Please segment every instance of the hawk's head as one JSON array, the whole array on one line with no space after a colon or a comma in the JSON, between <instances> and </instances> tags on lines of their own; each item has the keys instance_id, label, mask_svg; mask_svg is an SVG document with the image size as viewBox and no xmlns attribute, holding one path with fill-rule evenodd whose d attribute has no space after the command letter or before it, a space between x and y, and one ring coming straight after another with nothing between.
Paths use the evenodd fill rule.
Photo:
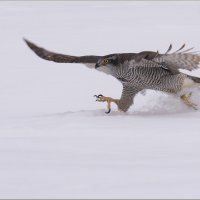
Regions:
<instances>
[{"instance_id":1,"label":"hawk's head","mask_svg":"<svg viewBox=\"0 0 200 200\"><path fill-rule=\"evenodd\" d=\"M111 75L116 71L116 67L118 64L118 58L116 54L110 54L112 55L108 55L103 57L98 60L95 66L95 70L96 69L100 71L104 72Z\"/></svg>"}]
</instances>

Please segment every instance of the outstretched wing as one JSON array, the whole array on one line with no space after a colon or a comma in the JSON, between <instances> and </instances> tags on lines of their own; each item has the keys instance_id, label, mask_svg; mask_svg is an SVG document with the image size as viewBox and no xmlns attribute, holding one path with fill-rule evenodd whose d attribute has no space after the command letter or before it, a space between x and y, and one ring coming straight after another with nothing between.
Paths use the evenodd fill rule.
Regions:
<instances>
[{"instance_id":1,"label":"outstretched wing","mask_svg":"<svg viewBox=\"0 0 200 200\"><path fill-rule=\"evenodd\" d=\"M180 51L186 46L184 45L178 50L174 52L169 54L170 50L172 49L172 45L171 44L168 50L165 54L160 54L153 59L153 61L154 61L165 66L168 69L173 72L180 70L178 69L183 69L191 71L198 68L200 63L200 54L199 54L195 52L191 52L191 51L193 48L188 49L184 51Z\"/></svg>"},{"instance_id":2,"label":"outstretched wing","mask_svg":"<svg viewBox=\"0 0 200 200\"><path fill-rule=\"evenodd\" d=\"M191 71L198 68L199 67L200 59L200 55L195 53L190 52L186 53L182 52L179 53L165 54L153 60L164 65L170 70L176 70L183 69Z\"/></svg>"},{"instance_id":3,"label":"outstretched wing","mask_svg":"<svg viewBox=\"0 0 200 200\"><path fill-rule=\"evenodd\" d=\"M172 72L173 74L175 73L179 73L179 69L183 69L191 71L198 68L200 63L200 54L199 54L195 52L191 52L192 48L182 51L185 46L184 44L180 49L172 53L168 53L172 50L172 44L168 49L165 54L161 54L157 51L158 52L148 51L144 51L139 53L132 56L130 60L131 67L140 66L159 67L161 67Z\"/></svg>"},{"instance_id":4,"label":"outstretched wing","mask_svg":"<svg viewBox=\"0 0 200 200\"><path fill-rule=\"evenodd\" d=\"M51 52L41 47L39 47L33 43L29 41L26 39L24 39L24 40L29 47L35 52L35 54L39 56L39 57L44 59L47 60L59 63L82 63L90 66L92 63L93 67L97 61L102 57L100 56L89 55L87 56L75 56L67 55Z\"/></svg>"}]
</instances>

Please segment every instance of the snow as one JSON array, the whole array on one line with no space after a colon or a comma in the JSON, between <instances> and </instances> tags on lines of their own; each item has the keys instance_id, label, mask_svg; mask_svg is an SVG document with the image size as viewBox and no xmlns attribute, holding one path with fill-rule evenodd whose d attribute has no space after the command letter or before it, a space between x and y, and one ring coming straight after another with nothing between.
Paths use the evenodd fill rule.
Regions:
<instances>
[{"instance_id":1,"label":"snow","mask_svg":"<svg viewBox=\"0 0 200 200\"><path fill-rule=\"evenodd\" d=\"M22 39L24 37L47 49L57 52L75 55L83 55L90 54L103 55L116 52L138 52L144 50L166 51L171 42L177 50L184 42L189 47L195 46L196 51L200 49L199 37L200 33L199 21L200 13L200 2L104 2L65 2L61 1L11 2L0 2L0 24L1 28L0 47L1 60L0 87L1 96L0 101L0 198L200 198L200 124L200 112L188 108L176 97L148 90L145 96L140 94L136 97L134 105L127 114L118 112L115 104L109 116L105 114L106 104L96 102L92 95L101 93L106 96L120 97L122 87L118 81L111 77L97 71L89 69L79 64L62 64L45 61L35 56L25 44ZM200 103L200 92L196 89L192 98L195 103ZM189 74L200 76L200 69Z\"/></svg>"}]
</instances>

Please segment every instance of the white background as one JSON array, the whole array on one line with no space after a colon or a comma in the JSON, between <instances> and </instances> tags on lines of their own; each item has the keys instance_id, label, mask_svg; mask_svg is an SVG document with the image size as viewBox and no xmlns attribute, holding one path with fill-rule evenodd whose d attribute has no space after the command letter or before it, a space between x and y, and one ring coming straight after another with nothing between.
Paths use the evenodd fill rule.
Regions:
<instances>
[{"instance_id":1,"label":"white background","mask_svg":"<svg viewBox=\"0 0 200 200\"><path fill-rule=\"evenodd\" d=\"M146 50L165 52L171 42L174 46L175 51L185 42L189 48L194 46L196 50L200 50L200 2L112 2L69 2L59 1L11 2L0 2L0 154L0 198L200 198L200 112L189 109L179 99L158 92L148 91L146 96L138 95L135 99L135 103L126 114L120 113L114 105L111 114L105 115L106 104L96 102L92 95L101 93L116 98L120 97L122 88L119 82L112 77L87 68L80 64L62 64L50 62L40 59L27 47L22 39L24 37L47 49L57 52L74 55L102 55L121 52L138 52ZM196 90L192 98L196 104L200 104L200 91ZM200 77L200 69L192 73Z\"/></svg>"}]
</instances>

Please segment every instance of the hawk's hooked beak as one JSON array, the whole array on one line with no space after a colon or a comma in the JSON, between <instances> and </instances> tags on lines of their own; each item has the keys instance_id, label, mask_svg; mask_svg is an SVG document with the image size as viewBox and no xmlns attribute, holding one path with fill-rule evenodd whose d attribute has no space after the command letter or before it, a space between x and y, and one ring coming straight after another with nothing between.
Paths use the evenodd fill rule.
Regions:
<instances>
[{"instance_id":1,"label":"hawk's hooked beak","mask_svg":"<svg viewBox=\"0 0 200 200\"><path fill-rule=\"evenodd\" d=\"M97 63L96 62L95 69L96 69L101 66Z\"/></svg>"}]
</instances>

